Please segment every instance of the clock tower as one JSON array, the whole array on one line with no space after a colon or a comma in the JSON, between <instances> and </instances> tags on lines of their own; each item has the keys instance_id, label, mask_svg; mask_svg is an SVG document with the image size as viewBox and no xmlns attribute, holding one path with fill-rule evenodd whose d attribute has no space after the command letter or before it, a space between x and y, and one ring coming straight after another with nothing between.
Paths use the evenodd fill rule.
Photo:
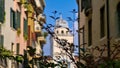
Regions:
<instances>
[{"instance_id":1,"label":"clock tower","mask_svg":"<svg viewBox=\"0 0 120 68\"><path fill-rule=\"evenodd\" d=\"M73 37L72 32L71 34L68 26L68 22L61 17L63 16L60 16L60 18L56 20L56 22L54 30L55 35L60 39L64 39L68 41L66 42L73 43ZM71 66L71 62L72 62L67 55L67 53L61 48L62 46L55 41L54 38L51 38L52 42L51 49L51 56L52 56L54 60L59 61L64 61L67 65L68 68L74 68ZM63 45L69 47L71 46L69 45Z\"/></svg>"}]
</instances>

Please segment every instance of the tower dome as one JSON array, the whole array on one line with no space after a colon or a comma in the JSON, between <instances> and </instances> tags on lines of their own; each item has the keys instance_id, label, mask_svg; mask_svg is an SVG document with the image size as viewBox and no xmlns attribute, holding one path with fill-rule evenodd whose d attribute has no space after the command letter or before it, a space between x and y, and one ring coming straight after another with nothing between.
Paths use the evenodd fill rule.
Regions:
<instances>
[{"instance_id":1,"label":"tower dome","mask_svg":"<svg viewBox=\"0 0 120 68\"><path fill-rule=\"evenodd\" d=\"M62 14L59 19L56 20L56 25L54 26L59 27L63 27L68 28L68 24L66 20L62 19Z\"/></svg>"}]
</instances>

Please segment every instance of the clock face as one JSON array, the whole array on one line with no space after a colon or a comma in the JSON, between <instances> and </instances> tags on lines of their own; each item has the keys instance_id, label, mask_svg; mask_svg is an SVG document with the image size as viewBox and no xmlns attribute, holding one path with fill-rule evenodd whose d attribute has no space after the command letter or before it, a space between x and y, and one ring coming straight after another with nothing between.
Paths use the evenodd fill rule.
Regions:
<instances>
[{"instance_id":1,"label":"clock face","mask_svg":"<svg viewBox=\"0 0 120 68\"><path fill-rule=\"evenodd\" d=\"M56 22L56 26L67 27L68 29L68 25L67 21L66 21L62 19L58 19Z\"/></svg>"},{"instance_id":2,"label":"clock face","mask_svg":"<svg viewBox=\"0 0 120 68\"><path fill-rule=\"evenodd\" d=\"M62 22L62 24L67 24L64 22Z\"/></svg>"}]
</instances>

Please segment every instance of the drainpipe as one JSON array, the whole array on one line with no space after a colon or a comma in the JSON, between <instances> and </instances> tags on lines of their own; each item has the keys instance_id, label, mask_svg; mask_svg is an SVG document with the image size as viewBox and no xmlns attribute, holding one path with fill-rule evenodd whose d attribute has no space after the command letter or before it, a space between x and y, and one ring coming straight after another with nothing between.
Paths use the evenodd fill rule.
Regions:
<instances>
[{"instance_id":1,"label":"drainpipe","mask_svg":"<svg viewBox=\"0 0 120 68\"><path fill-rule=\"evenodd\" d=\"M78 55L79 57L78 58L80 63L80 0L78 0Z\"/></svg>"},{"instance_id":2,"label":"drainpipe","mask_svg":"<svg viewBox=\"0 0 120 68\"><path fill-rule=\"evenodd\" d=\"M109 22L109 0L106 0L106 8L107 20L107 49L108 59L110 59L110 35Z\"/></svg>"}]
</instances>

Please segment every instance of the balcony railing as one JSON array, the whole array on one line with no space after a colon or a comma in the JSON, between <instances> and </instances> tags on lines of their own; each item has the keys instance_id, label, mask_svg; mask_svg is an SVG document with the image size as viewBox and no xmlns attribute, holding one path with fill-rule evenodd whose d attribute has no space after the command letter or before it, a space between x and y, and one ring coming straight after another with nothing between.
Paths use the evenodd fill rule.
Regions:
<instances>
[{"instance_id":1,"label":"balcony railing","mask_svg":"<svg viewBox=\"0 0 120 68\"><path fill-rule=\"evenodd\" d=\"M42 11L44 9L45 5L45 4L44 0L35 0L36 6L36 7L41 9Z\"/></svg>"},{"instance_id":2,"label":"balcony railing","mask_svg":"<svg viewBox=\"0 0 120 68\"><path fill-rule=\"evenodd\" d=\"M45 14L40 14L38 17L38 21L40 21L43 25L46 21L46 17Z\"/></svg>"},{"instance_id":3,"label":"balcony railing","mask_svg":"<svg viewBox=\"0 0 120 68\"><path fill-rule=\"evenodd\" d=\"M41 27L36 21L35 23L35 29L34 27L35 31L36 32L38 33L41 32Z\"/></svg>"},{"instance_id":4,"label":"balcony railing","mask_svg":"<svg viewBox=\"0 0 120 68\"><path fill-rule=\"evenodd\" d=\"M45 37L43 36L41 36L37 38L39 42L44 44L45 43L46 43Z\"/></svg>"},{"instance_id":5,"label":"balcony railing","mask_svg":"<svg viewBox=\"0 0 120 68\"><path fill-rule=\"evenodd\" d=\"M27 0L17 0L18 4L22 5L20 4L26 4L27 2Z\"/></svg>"}]
</instances>

